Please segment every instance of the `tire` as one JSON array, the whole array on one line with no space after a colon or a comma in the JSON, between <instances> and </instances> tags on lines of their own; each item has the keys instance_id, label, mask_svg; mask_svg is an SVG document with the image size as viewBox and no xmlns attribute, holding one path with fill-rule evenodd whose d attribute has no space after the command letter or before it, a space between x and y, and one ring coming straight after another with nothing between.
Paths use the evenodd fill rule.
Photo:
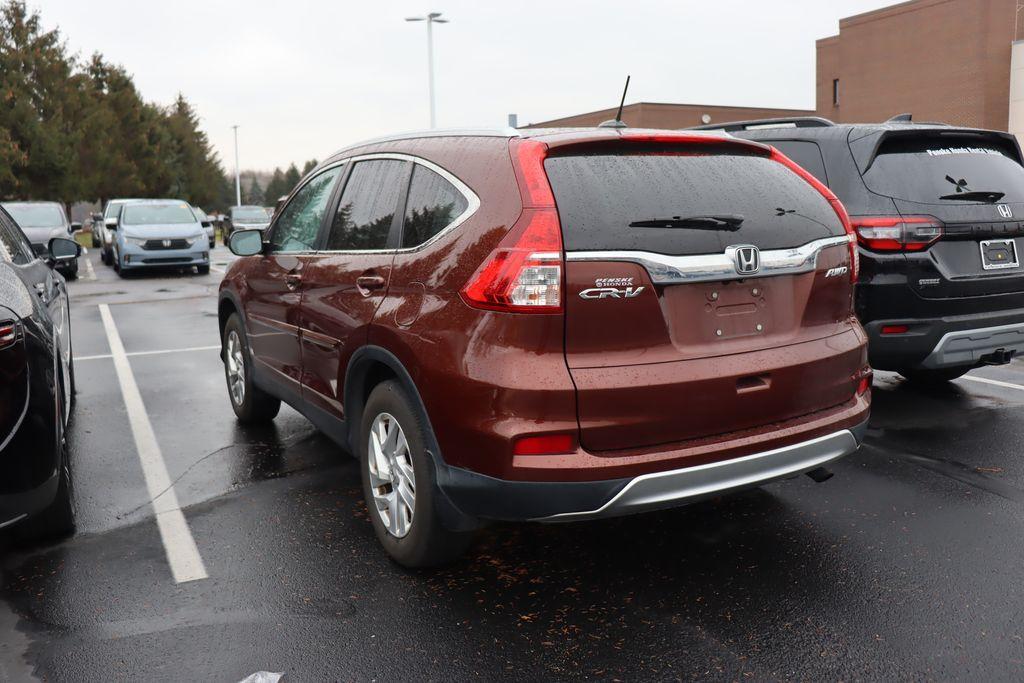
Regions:
<instances>
[{"instance_id":1,"label":"tire","mask_svg":"<svg viewBox=\"0 0 1024 683\"><path fill-rule=\"evenodd\" d=\"M201 265L197 267L197 271L199 275L204 275L209 274L210 270L210 265Z\"/></svg>"},{"instance_id":2,"label":"tire","mask_svg":"<svg viewBox=\"0 0 1024 683\"><path fill-rule=\"evenodd\" d=\"M94 234L91 239L91 245L93 249L101 247L101 243L99 239L98 240Z\"/></svg>"},{"instance_id":3,"label":"tire","mask_svg":"<svg viewBox=\"0 0 1024 683\"><path fill-rule=\"evenodd\" d=\"M112 260L110 256L110 252L106 251L101 251L101 261L104 265L111 266L112 264Z\"/></svg>"},{"instance_id":4,"label":"tire","mask_svg":"<svg viewBox=\"0 0 1024 683\"><path fill-rule=\"evenodd\" d=\"M939 385L947 383L962 376L975 367L973 366L959 366L957 367L938 369L928 369L900 370L899 374L905 378L910 382L922 385Z\"/></svg>"},{"instance_id":5,"label":"tire","mask_svg":"<svg viewBox=\"0 0 1024 683\"><path fill-rule=\"evenodd\" d=\"M66 280L77 280L79 273L79 268L77 260L74 265L70 268L66 270L64 274Z\"/></svg>"},{"instance_id":6,"label":"tire","mask_svg":"<svg viewBox=\"0 0 1024 683\"><path fill-rule=\"evenodd\" d=\"M450 563L464 554L474 538L473 532L453 532L443 526L435 505L436 487L433 465L426 450L426 431L417 411L405 391L397 381L389 380L375 386L367 400L361 425L359 451L364 497L375 533L386 551L397 563L410 568L430 567ZM374 456L370 445L371 437L380 441L382 428L388 436L394 434L395 443L387 437L384 442L397 444L391 453L382 457L387 466ZM400 448L400 434L405 436L406 448ZM397 487L392 483L396 478L399 482Z\"/></svg>"},{"instance_id":7,"label":"tire","mask_svg":"<svg viewBox=\"0 0 1024 683\"><path fill-rule=\"evenodd\" d=\"M253 384L252 379L252 355L244 327L238 314L234 313L229 317L222 334L222 357L224 361L225 376L230 402L239 422L246 424L258 424L272 421L280 411L281 401ZM239 346L233 346L233 342Z\"/></svg>"}]
</instances>

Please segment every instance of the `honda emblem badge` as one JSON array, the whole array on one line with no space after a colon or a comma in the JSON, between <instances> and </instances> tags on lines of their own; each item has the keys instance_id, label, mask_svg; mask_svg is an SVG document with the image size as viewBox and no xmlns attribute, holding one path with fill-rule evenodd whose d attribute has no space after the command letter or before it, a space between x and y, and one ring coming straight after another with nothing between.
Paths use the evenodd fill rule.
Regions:
<instances>
[{"instance_id":1,"label":"honda emblem badge","mask_svg":"<svg viewBox=\"0 0 1024 683\"><path fill-rule=\"evenodd\" d=\"M760 258L759 249L755 246L738 246L732 247L734 264L738 274L753 274L758 272L760 267Z\"/></svg>"},{"instance_id":2,"label":"honda emblem badge","mask_svg":"<svg viewBox=\"0 0 1024 683\"><path fill-rule=\"evenodd\" d=\"M1012 209L1009 205L1005 204L1000 204L996 206L1000 215L1004 218L1009 219L1013 217Z\"/></svg>"},{"instance_id":3,"label":"honda emblem badge","mask_svg":"<svg viewBox=\"0 0 1024 683\"><path fill-rule=\"evenodd\" d=\"M172 243L170 239L165 239L163 240L162 241L162 245L166 248L170 248L171 244Z\"/></svg>"}]
</instances>

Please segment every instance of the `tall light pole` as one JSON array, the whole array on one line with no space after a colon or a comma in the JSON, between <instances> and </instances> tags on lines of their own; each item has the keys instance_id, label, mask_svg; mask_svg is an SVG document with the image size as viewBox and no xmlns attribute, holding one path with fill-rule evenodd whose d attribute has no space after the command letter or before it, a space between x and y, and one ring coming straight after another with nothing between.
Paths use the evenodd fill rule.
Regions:
<instances>
[{"instance_id":1,"label":"tall light pole","mask_svg":"<svg viewBox=\"0 0 1024 683\"><path fill-rule=\"evenodd\" d=\"M236 205L241 205L240 172L238 146L238 125L232 126L234 132L235 154L235 174L236 196Z\"/></svg>"},{"instance_id":2,"label":"tall light pole","mask_svg":"<svg viewBox=\"0 0 1024 683\"><path fill-rule=\"evenodd\" d=\"M428 79L429 102L430 112L430 128L436 128L436 108L435 103L434 80L432 25L435 23L448 23L449 20L441 18L442 13L438 12L432 12L424 16L406 18L406 22L414 22L425 21L427 28Z\"/></svg>"}]
</instances>

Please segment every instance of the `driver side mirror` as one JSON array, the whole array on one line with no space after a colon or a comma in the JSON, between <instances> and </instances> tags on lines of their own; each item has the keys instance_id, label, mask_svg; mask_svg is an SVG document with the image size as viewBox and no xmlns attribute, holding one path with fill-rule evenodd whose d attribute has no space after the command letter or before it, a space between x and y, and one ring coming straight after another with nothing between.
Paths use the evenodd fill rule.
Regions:
<instances>
[{"instance_id":1,"label":"driver side mirror","mask_svg":"<svg viewBox=\"0 0 1024 683\"><path fill-rule=\"evenodd\" d=\"M70 225L70 232L76 232L82 229L82 223L80 222L72 222Z\"/></svg>"},{"instance_id":2,"label":"driver side mirror","mask_svg":"<svg viewBox=\"0 0 1024 683\"><path fill-rule=\"evenodd\" d=\"M239 256L252 256L262 253L263 249L263 235L261 230L237 230L231 233L228 246L232 253Z\"/></svg>"},{"instance_id":3,"label":"driver side mirror","mask_svg":"<svg viewBox=\"0 0 1024 683\"><path fill-rule=\"evenodd\" d=\"M102 214L100 213L92 213L91 216L92 221L97 222L102 222L103 218Z\"/></svg>"},{"instance_id":4,"label":"driver side mirror","mask_svg":"<svg viewBox=\"0 0 1024 683\"><path fill-rule=\"evenodd\" d=\"M113 217L105 219L104 224L106 229L113 230L117 230L118 223L118 219L116 217Z\"/></svg>"},{"instance_id":5,"label":"driver side mirror","mask_svg":"<svg viewBox=\"0 0 1024 683\"><path fill-rule=\"evenodd\" d=\"M58 237L50 240L48 244L48 255L49 259L53 264L71 262L77 259L80 255L83 247L73 240Z\"/></svg>"}]
</instances>

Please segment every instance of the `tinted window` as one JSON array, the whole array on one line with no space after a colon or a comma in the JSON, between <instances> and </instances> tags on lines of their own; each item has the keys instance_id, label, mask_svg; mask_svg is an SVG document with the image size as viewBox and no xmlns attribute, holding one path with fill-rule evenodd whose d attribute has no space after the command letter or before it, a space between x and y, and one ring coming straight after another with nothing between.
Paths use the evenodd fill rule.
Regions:
<instances>
[{"instance_id":1,"label":"tinted window","mask_svg":"<svg viewBox=\"0 0 1024 683\"><path fill-rule=\"evenodd\" d=\"M734 153L709 153L706 147L689 153L672 152L573 155L550 158L544 163L556 197L566 250L640 250L673 255L722 253L727 246L747 243L766 249L793 248L824 237L844 235L844 228L828 202L803 179L779 163L764 157ZM713 223L668 227L642 227L636 223L714 215L743 217L739 227Z\"/></svg>"},{"instance_id":2,"label":"tinted window","mask_svg":"<svg viewBox=\"0 0 1024 683\"><path fill-rule=\"evenodd\" d=\"M407 177L409 162L381 159L364 161L356 163L347 182L332 223L326 250L356 250L383 249L387 247L387 242L404 181Z\"/></svg>"},{"instance_id":3,"label":"tinted window","mask_svg":"<svg viewBox=\"0 0 1024 683\"><path fill-rule=\"evenodd\" d=\"M271 250L278 252L296 252L315 250L315 245L328 204L335 180L343 167L338 166L327 170L312 179L296 193L289 204L285 206L274 228L271 240Z\"/></svg>"},{"instance_id":4,"label":"tinted window","mask_svg":"<svg viewBox=\"0 0 1024 683\"><path fill-rule=\"evenodd\" d=\"M417 163L414 167L405 213L403 228L402 246L408 248L422 244L448 226L468 208L468 202L461 192L453 185L435 172Z\"/></svg>"},{"instance_id":5,"label":"tinted window","mask_svg":"<svg viewBox=\"0 0 1024 683\"><path fill-rule=\"evenodd\" d=\"M0 216L0 260L22 265L32 261L35 257L30 244L18 228L9 222L6 216Z\"/></svg>"},{"instance_id":6,"label":"tinted window","mask_svg":"<svg viewBox=\"0 0 1024 683\"><path fill-rule=\"evenodd\" d=\"M787 140L771 141L763 141L775 147L792 160L809 172L824 184L828 184L823 158L819 147L815 142Z\"/></svg>"},{"instance_id":7,"label":"tinted window","mask_svg":"<svg viewBox=\"0 0 1024 683\"><path fill-rule=\"evenodd\" d=\"M1016 150L997 142L971 138L914 136L894 138L883 143L869 169L864 175L865 184L876 193L916 202L938 204L960 201L979 201L977 200L958 200L956 196L971 192L1003 192L1002 202L1024 202L1024 169L1016 159Z\"/></svg>"}]
</instances>

